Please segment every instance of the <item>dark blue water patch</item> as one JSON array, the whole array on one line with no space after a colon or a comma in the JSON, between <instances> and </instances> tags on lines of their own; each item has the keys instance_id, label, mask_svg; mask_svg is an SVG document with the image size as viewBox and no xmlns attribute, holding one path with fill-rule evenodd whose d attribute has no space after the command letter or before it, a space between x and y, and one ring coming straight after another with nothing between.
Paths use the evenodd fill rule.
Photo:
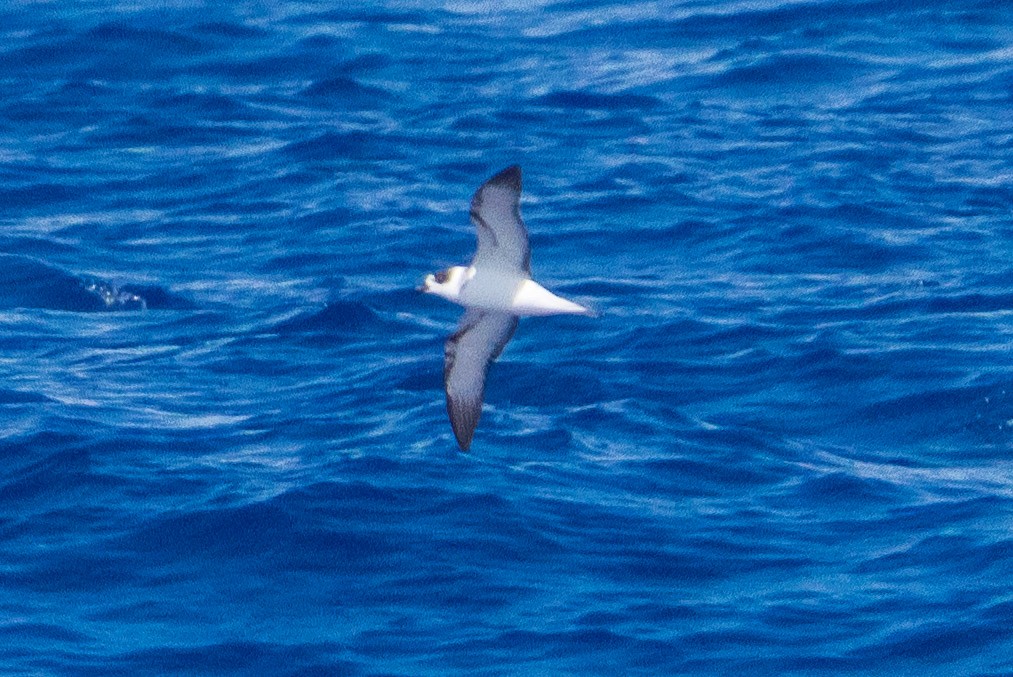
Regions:
<instances>
[{"instance_id":1,"label":"dark blue water patch","mask_svg":"<svg viewBox=\"0 0 1013 677\"><path fill-rule=\"evenodd\" d=\"M868 665L875 665L880 668L890 666L893 661L912 661L917 665L928 666L941 665L940 661L952 661L957 659L974 657L987 648L1008 638L1008 628L998 625L955 623L939 621L924 621L909 629L897 631L877 643L854 650L850 655Z\"/></svg>"},{"instance_id":2,"label":"dark blue water patch","mask_svg":"<svg viewBox=\"0 0 1013 677\"><path fill-rule=\"evenodd\" d=\"M274 273L292 271L325 270L334 266L334 257L326 252L293 251L279 254L269 260L264 266L264 271ZM320 220L325 224L332 225L343 222L344 210L335 210L328 212L326 217ZM341 278L330 278L328 288L336 290L343 288L345 284ZM309 228L312 228L317 219L310 219L301 222Z\"/></svg>"},{"instance_id":3,"label":"dark blue water patch","mask_svg":"<svg viewBox=\"0 0 1013 677\"><path fill-rule=\"evenodd\" d=\"M614 194L600 195L588 198L581 203L581 207L601 213L613 213L618 209L632 209L648 207L656 203L655 199L644 195ZM674 202L682 202L686 195L680 193ZM532 246L538 246L537 236L532 239ZM641 239L639 244L647 244Z\"/></svg>"},{"instance_id":4,"label":"dark blue water patch","mask_svg":"<svg viewBox=\"0 0 1013 677\"><path fill-rule=\"evenodd\" d=\"M958 536L930 536L901 551L864 561L859 567L862 572L889 571L893 576L906 571L916 573L933 570L937 574L951 574L963 571L974 571L984 576L1005 577L1013 568L1013 542L1006 540L982 545L970 537Z\"/></svg>"},{"instance_id":5,"label":"dark blue water patch","mask_svg":"<svg viewBox=\"0 0 1013 677\"><path fill-rule=\"evenodd\" d=\"M19 504L24 507L39 500L48 501L55 507L87 490L100 490L114 480L95 473L92 454L85 450L64 447L63 450L50 452L40 459L34 460L35 455L28 457L29 463L9 470L3 475L3 483L0 487L0 504Z\"/></svg>"},{"instance_id":6,"label":"dark blue water patch","mask_svg":"<svg viewBox=\"0 0 1013 677\"><path fill-rule=\"evenodd\" d=\"M192 116L187 115L167 116L161 112L153 115L133 116L123 121L115 127L108 127L102 132L97 131L89 133L88 143L112 146L151 146L160 147L210 145L228 138L233 144L246 134L242 126L227 126L207 124Z\"/></svg>"},{"instance_id":7,"label":"dark blue water patch","mask_svg":"<svg viewBox=\"0 0 1013 677\"><path fill-rule=\"evenodd\" d=\"M44 105L60 107L58 109L65 113L72 111L85 112L93 116L95 115L95 107L98 102L114 98L118 93L117 88L107 83L101 83L90 80L72 79L57 84L46 96Z\"/></svg>"},{"instance_id":8,"label":"dark blue water patch","mask_svg":"<svg viewBox=\"0 0 1013 677\"><path fill-rule=\"evenodd\" d=\"M433 517L441 522L439 537L453 541L468 539L461 537L470 530L486 532L480 537L503 543L507 548L514 547L530 548L544 557L563 553L565 549L554 539L545 534L537 533L526 524L524 506L514 504L497 494L481 491L450 495L435 502L426 512L427 517ZM462 542L459 547L473 547ZM493 529L487 529L491 525L495 525Z\"/></svg>"},{"instance_id":9,"label":"dark blue water patch","mask_svg":"<svg viewBox=\"0 0 1013 677\"><path fill-rule=\"evenodd\" d=\"M967 192L963 204L964 209L960 211L960 216L991 215L1002 212L1013 200L1013 187L1005 186L982 186L970 188ZM1007 223L1004 227L1009 230L1011 224Z\"/></svg>"},{"instance_id":10,"label":"dark blue water patch","mask_svg":"<svg viewBox=\"0 0 1013 677\"><path fill-rule=\"evenodd\" d=\"M777 232L780 238L814 237L818 231L831 224L853 227L857 224L864 224L871 233L884 230L892 231L917 230L924 227L924 222L911 214L891 208L883 203L857 203L842 201L831 206L793 205L779 208L772 216L790 225L785 226ZM868 157L862 159L871 161Z\"/></svg>"},{"instance_id":11,"label":"dark blue water patch","mask_svg":"<svg viewBox=\"0 0 1013 677\"><path fill-rule=\"evenodd\" d=\"M451 130L455 132L462 133L489 132L500 128L499 122L490 114L480 113L473 113L456 117L451 124ZM486 171L484 165L475 165L475 173Z\"/></svg>"},{"instance_id":12,"label":"dark blue water patch","mask_svg":"<svg viewBox=\"0 0 1013 677\"><path fill-rule=\"evenodd\" d=\"M0 442L0 451L8 461L6 468L8 472L12 470L15 462L19 461L23 458L32 459L43 457L55 450L62 450L81 449L87 442L84 431L69 432L65 430L51 429L41 429L19 436L8 436Z\"/></svg>"},{"instance_id":13,"label":"dark blue water patch","mask_svg":"<svg viewBox=\"0 0 1013 677\"><path fill-rule=\"evenodd\" d=\"M642 403L626 398L606 404L598 402L591 403L567 414L565 421L580 429L594 431L619 439L643 438L646 444L658 438L669 441L671 447L677 446L679 442L678 436L683 430L693 427L693 421L677 408L668 404Z\"/></svg>"},{"instance_id":14,"label":"dark blue water patch","mask_svg":"<svg viewBox=\"0 0 1013 677\"><path fill-rule=\"evenodd\" d=\"M616 480L632 490L678 499L693 497L718 497L723 495L728 487L737 487L741 490L756 489L768 486L781 480L783 476L770 469L756 468L731 459L713 457L713 451L699 449L699 455L625 463L619 467L624 471ZM679 447L678 441L671 441L670 447Z\"/></svg>"},{"instance_id":15,"label":"dark blue water patch","mask_svg":"<svg viewBox=\"0 0 1013 677\"><path fill-rule=\"evenodd\" d=\"M944 435L968 436L981 442L1001 443L1008 438L1008 421L1013 419L1013 400L1005 394L1013 391L1013 385L1008 384L933 388L895 398L872 403L858 410L851 419L857 422L861 421L864 427L880 428L887 427L896 434L902 431L909 440L923 442Z\"/></svg>"},{"instance_id":16,"label":"dark blue water patch","mask_svg":"<svg viewBox=\"0 0 1013 677\"><path fill-rule=\"evenodd\" d=\"M1013 618L1013 601L1001 601L993 604L988 604L986 608L978 613L983 621L990 624L1001 625L1008 623L1010 618Z\"/></svg>"},{"instance_id":17,"label":"dark blue water patch","mask_svg":"<svg viewBox=\"0 0 1013 677\"><path fill-rule=\"evenodd\" d=\"M433 357L430 363L417 364L409 366L403 370L407 375L396 383L396 387L401 390L416 392L440 391L443 387L443 375L442 352L437 349L438 345L434 344L432 353Z\"/></svg>"},{"instance_id":18,"label":"dark blue water patch","mask_svg":"<svg viewBox=\"0 0 1013 677\"><path fill-rule=\"evenodd\" d=\"M276 114L264 111L235 96L211 92L182 92L172 89L144 93L146 107L159 111L162 116L177 120L189 121L191 126L207 125L207 121L222 122L250 122L261 120L276 119ZM238 126L225 129L224 133L230 136L243 136L244 129Z\"/></svg>"},{"instance_id":19,"label":"dark blue water patch","mask_svg":"<svg viewBox=\"0 0 1013 677\"><path fill-rule=\"evenodd\" d=\"M0 389L0 405L11 405L50 402L53 401L47 396L37 393L8 389Z\"/></svg>"},{"instance_id":20,"label":"dark blue water patch","mask_svg":"<svg viewBox=\"0 0 1013 677\"><path fill-rule=\"evenodd\" d=\"M809 653L819 654L819 652L804 646L794 647L792 655L780 657L760 657L748 659L737 659L732 661L737 672L752 674L812 674L816 673L841 674L863 670L874 670L875 666L863 663L859 660L833 655L803 655ZM687 661L684 668L688 671L705 672L709 667L705 662L697 661Z\"/></svg>"},{"instance_id":21,"label":"dark blue water patch","mask_svg":"<svg viewBox=\"0 0 1013 677\"><path fill-rule=\"evenodd\" d=\"M883 17L890 15L901 6L876 1L850 3L848 13L841 14L833 3L819 2L796 3L789 6L761 6L733 11L713 10L704 7L679 19L626 20L621 23L622 29L617 31L614 24L589 25L585 22L574 23L575 28L562 38L563 44L593 44L603 42L617 46L656 47L670 48L673 42L722 46L735 42L767 45L766 51L775 53L792 47L809 49L816 40L827 40L834 31L847 31L869 16Z\"/></svg>"},{"instance_id":22,"label":"dark blue water patch","mask_svg":"<svg viewBox=\"0 0 1013 677\"><path fill-rule=\"evenodd\" d=\"M391 140L380 135L361 131L352 132L327 132L304 141L295 141L285 147L285 152L300 162L318 162L339 163L358 160L390 160L402 154L403 146L391 146Z\"/></svg>"},{"instance_id":23,"label":"dark blue water patch","mask_svg":"<svg viewBox=\"0 0 1013 677\"><path fill-rule=\"evenodd\" d=\"M461 572L455 575L439 568L430 570L422 569L400 577L393 577L383 594L386 604L414 604L425 599L424 604L431 608L439 607L464 615L476 614L488 616L510 607L513 602L531 593L530 589L522 585L512 585L489 582L473 572ZM417 596L413 596L412 591L417 591Z\"/></svg>"},{"instance_id":24,"label":"dark blue water patch","mask_svg":"<svg viewBox=\"0 0 1013 677\"><path fill-rule=\"evenodd\" d=\"M812 96L815 90L838 86L868 70L867 66L856 59L815 54L800 54L796 55L784 55L763 59L757 63L728 69L717 81L720 86L736 88L741 93L745 87L763 91L765 96L773 96L775 92L788 90L803 91Z\"/></svg>"},{"instance_id":25,"label":"dark blue water patch","mask_svg":"<svg viewBox=\"0 0 1013 677\"><path fill-rule=\"evenodd\" d=\"M890 506L907 495L892 483L873 478L859 477L842 471L838 471L816 477L807 478L791 491L793 500L798 500L804 504L818 504L827 509L852 511L857 507L867 508L872 505Z\"/></svg>"},{"instance_id":26,"label":"dark blue water patch","mask_svg":"<svg viewBox=\"0 0 1013 677\"><path fill-rule=\"evenodd\" d=\"M293 525L294 535L283 536L283 541L299 540L301 554L286 555L288 566L313 571L319 566L334 571L354 571L361 567L383 566L395 576L409 570L420 576L433 567L437 570L450 552L470 561L482 561L496 551L502 567L513 561L542 561L560 552L557 544L533 531L512 504L495 495L469 492L457 494L405 487L382 489L357 482L343 486L318 486L308 493L297 492L280 501L279 505L300 506L308 503L323 521L318 525ZM361 590L358 594L370 597L398 594L396 590ZM416 527L404 529L403 519L411 514L422 521ZM311 542L317 555L311 559L304 550ZM457 594L452 590L444 590L438 596ZM338 529L331 522L336 519L344 525ZM323 496L328 497L326 504L318 502ZM388 526L373 522L377 518ZM333 563L335 557L343 561Z\"/></svg>"},{"instance_id":27,"label":"dark blue water patch","mask_svg":"<svg viewBox=\"0 0 1013 677\"><path fill-rule=\"evenodd\" d=\"M232 641L215 644L151 648L132 651L114 656L111 661L99 667L78 667L79 674L98 675L163 675L167 673L181 674L194 672L217 675L258 675L269 674L295 676L325 675L348 676L367 674L363 665L356 661L345 658L350 652L348 647L330 643L288 645L265 642Z\"/></svg>"},{"instance_id":28,"label":"dark blue water patch","mask_svg":"<svg viewBox=\"0 0 1013 677\"><path fill-rule=\"evenodd\" d=\"M303 93L307 98L315 100L320 104L333 106L337 104L342 108L367 108L381 106L390 95L387 91L379 87L369 85L365 85L350 77L342 75L337 75L316 81L304 89Z\"/></svg>"},{"instance_id":29,"label":"dark blue water patch","mask_svg":"<svg viewBox=\"0 0 1013 677\"><path fill-rule=\"evenodd\" d=\"M542 365L536 362L519 362L514 359L503 361L491 367L487 383L487 398L494 402L504 399L512 404L522 406L559 406L589 404L607 399L607 392L602 388L600 379L588 371L591 365L568 364Z\"/></svg>"},{"instance_id":30,"label":"dark blue water patch","mask_svg":"<svg viewBox=\"0 0 1013 677\"><path fill-rule=\"evenodd\" d=\"M118 286L118 293L143 300L143 308L150 310L193 310L198 308L197 304L187 298L156 285L142 285L129 283Z\"/></svg>"},{"instance_id":31,"label":"dark blue water patch","mask_svg":"<svg viewBox=\"0 0 1013 677\"><path fill-rule=\"evenodd\" d=\"M656 327L658 343L637 344L639 348L654 347L661 348L666 345L671 348L674 341L694 347L694 351L703 350L703 354L711 355L728 352L734 352L743 348L759 348L766 344L782 341L787 337L788 333L785 327L768 323L744 322L727 326L720 324L700 323L689 320L681 320Z\"/></svg>"},{"instance_id":32,"label":"dark blue water patch","mask_svg":"<svg viewBox=\"0 0 1013 677\"><path fill-rule=\"evenodd\" d=\"M517 431L513 425L505 426L497 424L495 417L487 416L480 425L479 430L484 444L510 446L528 456L546 458L561 454L574 447L574 439L572 434L565 426L557 425L550 429Z\"/></svg>"},{"instance_id":33,"label":"dark blue water patch","mask_svg":"<svg viewBox=\"0 0 1013 677\"><path fill-rule=\"evenodd\" d=\"M895 530L904 525L904 533L923 536L943 528L951 532L976 527L983 522L987 523L994 515L1002 514L1010 508L1009 501L993 496L967 498L958 490L954 489L950 491L957 497L928 502L900 504L892 509L887 516L877 521L882 528Z\"/></svg>"},{"instance_id":34,"label":"dark blue water patch","mask_svg":"<svg viewBox=\"0 0 1013 677\"><path fill-rule=\"evenodd\" d=\"M732 393L739 391L743 382L756 382L752 378L731 376L718 371L710 364L699 365L681 360L667 360L641 359L612 370L631 380L635 379L641 392L650 394L651 400L664 402L671 406L685 406L727 397Z\"/></svg>"},{"instance_id":35,"label":"dark blue water patch","mask_svg":"<svg viewBox=\"0 0 1013 677\"><path fill-rule=\"evenodd\" d=\"M787 639L786 635L790 635L792 641L800 640L804 642L811 638L811 633L816 632L823 636L846 637L856 632L867 632L871 627L866 619L857 618L845 607L837 603L830 603L813 595L800 596L794 600L790 595L783 603L775 603L759 610L758 620Z\"/></svg>"},{"instance_id":36,"label":"dark blue water patch","mask_svg":"<svg viewBox=\"0 0 1013 677\"><path fill-rule=\"evenodd\" d=\"M36 35L35 44L14 48L0 54L0 62L13 71L22 72L30 72L36 69L58 68L63 73L69 66L81 63L80 43L71 38L65 28L58 27L50 31Z\"/></svg>"},{"instance_id":37,"label":"dark blue water patch","mask_svg":"<svg viewBox=\"0 0 1013 677\"><path fill-rule=\"evenodd\" d=\"M611 94L598 93L574 90L565 90L542 95L531 102L536 105L554 108L588 110L635 110L644 111L659 107L661 103L657 98L647 95L629 93Z\"/></svg>"},{"instance_id":38,"label":"dark blue water patch","mask_svg":"<svg viewBox=\"0 0 1013 677\"><path fill-rule=\"evenodd\" d=\"M84 195L83 191L66 185L62 183L36 183L28 185L0 190L0 200L9 210L30 213L47 212L63 204L78 200Z\"/></svg>"},{"instance_id":39,"label":"dark blue water patch","mask_svg":"<svg viewBox=\"0 0 1013 677\"><path fill-rule=\"evenodd\" d=\"M338 335L360 335L364 338L368 338L372 332L384 325L383 320L365 304L357 301L347 301L335 300L326 304L322 309L284 321L274 328L280 335L310 337L321 334Z\"/></svg>"},{"instance_id":40,"label":"dark blue water patch","mask_svg":"<svg viewBox=\"0 0 1013 677\"><path fill-rule=\"evenodd\" d=\"M620 581L625 580L640 579L652 585L716 584L742 576L764 572L784 574L810 568L819 563L802 555L783 556L773 552L762 552L755 548L744 548L725 542L704 542L697 548L688 548L682 551L672 551L663 547L635 548L620 547L614 550L608 560L610 564L599 572Z\"/></svg>"},{"instance_id":41,"label":"dark blue water patch","mask_svg":"<svg viewBox=\"0 0 1013 677\"><path fill-rule=\"evenodd\" d=\"M899 288L891 284L886 291L892 292L884 297L864 302L861 297L851 298L844 292L838 301L839 307L834 308L833 317L839 322L904 320L920 320L932 315L929 307L948 308L942 314L952 314L959 301L952 297L943 297L943 302L935 302L940 298L935 295L940 286L939 282L932 280L913 279L910 283ZM823 319L811 308L795 307L778 312L771 317L771 321L804 330L813 326ZM902 362L908 351L904 350L883 357L865 356L870 358L897 363ZM915 354L926 355L926 351L914 350ZM822 340L828 340L824 331ZM863 359L853 355L848 358ZM972 313L980 311L968 310Z\"/></svg>"},{"instance_id":42,"label":"dark blue water patch","mask_svg":"<svg viewBox=\"0 0 1013 677\"><path fill-rule=\"evenodd\" d=\"M212 21L204 23L200 23L194 26L190 31L197 33L227 40L231 44L236 40L247 40L262 39L270 37L270 32L259 27L245 23L240 23L236 21Z\"/></svg>"},{"instance_id":43,"label":"dark blue water patch","mask_svg":"<svg viewBox=\"0 0 1013 677\"><path fill-rule=\"evenodd\" d=\"M101 45L108 49L127 50L136 58L140 55L150 53L172 58L187 57L201 54L206 46L201 41L176 31L148 26L143 27L122 22L107 22L90 29L84 34L84 39L91 43Z\"/></svg>"},{"instance_id":44,"label":"dark blue water patch","mask_svg":"<svg viewBox=\"0 0 1013 677\"><path fill-rule=\"evenodd\" d=\"M428 484L413 485L410 481L409 469L414 465L392 462L379 456L342 461L342 467L348 469L348 474L359 478L341 482L316 482L302 485L297 489L273 499L273 503L287 512L309 510L321 524L328 523L332 516L339 523L354 526L356 516L371 521L380 518L374 525L397 530L396 517L408 514L428 514L451 494L441 488ZM369 472L373 468L385 469L389 474L387 485L374 484L367 480L376 477Z\"/></svg>"},{"instance_id":45,"label":"dark blue water patch","mask_svg":"<svg viewBox=\"0 0 1013 677\"><path fill-rule=\"evenodd\" d=\"M47 238L28 236L20 236L4 237L0 236L0 248L7 254L42 261L53 259L66 260L66 256L72 256L77 250L72 244Z\"/></svg>"},{"instance_id":46,"label":"dark blue water patch","mask_svg":"<svg viewBox=\"0 0 1013 677\"><path fill-rule=\"evenodd\" d=\"M160 309L184 309L193 307L187 300L157 286L129 285L118 287L106 281L77 276L28 257L9 255L0 255L0 308L35 308L81 312L112 311L136 311L150 307ZM146 294L150 295L152 305L149 307Z\"/></svg>"},{"instance_id":47,"label":"dark blue water patch","mask_svg":"<svg viewBox=\"0 0 1013 677\"><path fill-rule=\"evenodd\" d=\"M277 377L306 373L306 369L294 364L290 360L278 358L272 359L250 355L245 355L241 343L218 360L209 364L208 368L210 372L218 374L242 375L259 374L263 375L268 374ZM251 345L260 345L253 342Z\"/></svg>"},{"instance_id":48,"label":"dark blue water patch","mask_svg":"<svg viewBox=\"0 0 1013 677\"><path fill-rule=\"evenodd\" d=\"M815 149L808 157L814 162L826 162L842 168L864 167L866 171L892 171L895 185L900 178L896 173L895 167L900 159L901 151L897 146L883 143L868 144L864 143L853 143L849 144L836 144L831 147ZM810 215L814 218L823 219L835 215L848 216L838 210L874 209L866 205L850 204L819 208L808 205L793 205L782 207L781 212L786 217ZM885 218L889 224L891 219L900 218L901 214L885 209L875 209L873 215L876 219ZM927 188L934 182L928 177L911 174L910 177L915 180L914 185L920 188ZM915 219L908 219L909 225L916 225Z\"/></svg>"},{"instance_id":49,"label":"dark blue water patch","mask_svg":"<svg viewBox=\"0 0 1013 677\"><path fill-rule=\"evenodd\" d=\"M684 444L690 444L701 454L714 454L705 450L726 450L727 456L718 457L722 463L734 469L736 473L744 472L746 478L753 476L753 472L767 472L764 464L759 461L765 458L783 458L794 459L790 450L786 448L778 434L767 431L762 428L748 425L739 418L726 414L714 415L706 428L698 426L679 432Z\"/></svg>"},{"instance_id":50,"label":"dark blue water patch","mask_svg":"<svg viewBox=\"0 0 1013 677\"><path fill-rule=\"evenodd\" d=\"M758 272L781 273L792 271L818 272L861 271L872 273L923 260L928 252L924 246L916 244L892 244L869 237L876 232L872 226L859 229L852 225L846 230L835 231L823 225L819 227L811 224L795 224L779 230L777 240L752 247L743 258L748 262L746 269Z\"/></svg>"},{"instance_id":51,"label":"dark blue water patch","mask_svg":"<svg viewBox=\"0 0 1013 677\"><path fill-rule=\"evenodd\" d=\"M385 69L399 65L393 55L385 52L364 52L357 53L342 61L335 69L335 73L351 76L382 73ZM307 41L313 39L308 37Z\"/></svg>"},{"instance_id":52,"label":"dark blue water patch","mask_svg":"<svg viewBox=\"0 0 1013 677\"><path fill-rule=\"evenodd\" d=\"M238 83L259 83L287 78L308 78L318 75L322 65L308 63L304 55L292 54L265 54L244 58L231 55L205 63L203 68L208 75L222 77Z\"/></svg>"},{"instance_id":53,"label":"dark blue water patch","mask_svg":"<svg viewBox=\"0 0 1013 677\"><path fill-rule=\"evenodd\" d=\"M0 626L0 636L8 646L24 642L36 644L40 643L47 644L51 642L66 643L79 643L91 641L93 638L65 627L52 624L16 622L10 622Z\"/></svg>"},{"instance_id":54,"label":"dark blue water patch","mask_svg":"<svg viewBox=\"0 0 1013 677\"><path fill-rule=\"evenodd\" d=\"M573 190L583 193L618 193L623 191L625 187L620 179L619 172L612 172L608 174L602 174L588 180L581 181L573 185Z\"/></svg>"},{"instance_id":55,"label":"dark blue water patch","mask_svg":"<svg viewBox=\"0 0 1013 677\"><path fill-rule=\"evenodd\" d=\"M4 585L47 594L86 593L97 591L110 591L137 584L141 581L129 564L116 556L78 552L50 552L43 562L0 575L0 580Z\"/></svg>"},{"instance_id":56,"label":"dark blue water patch","mask_svg":"<svg viewBox=\"0 0 1013 677\"><path fill-rule=\"evenodd\" d=\"M638 283L634 280L597 279L558 286L559 291L572 295L588 297L612 298L627 294L640 293L650 286Z\"/></svg>"},{"instance_id":57,"label":"dark blue water patch","mask_svg":"<svg viewBox=\"0 0 1013 677\"><path fill-rule=\"evenodd\" d=\"M362 23L372 27L390 24L415 25L419 24L424 25L433 22L440 17L446 18L452 15L441 10L419 11L379 9L364 9L351 6L298 15L292 19L293 24L306 23L314 25L330 23Z\"/></svg>"},{"instance_id":58,"label":"dark blue water patch","mask_svg":"<svg viewBox=\"0 0 1013 677\"><path fill-rule=\"evenodd\" d=\"M872 17L892 16L896 20L910 20L912 15L903 13L905 9L919 10L925 7L912 0L903 0L893 3L876 0L851 3L846 14L840 13L837 5L832 2L815 2L783 6L759 7L728 13L702 12L679 22L679 29L698 37L706 35L743 35L751 37L786 34L812 39L815 31L821 34L833 29L845 29L854 22Z\"/></svg>"},{"instance_id":59,"label":"dark blue water patch","mask_svg":"<svg viewBox=\"0 0 1013 677\"><path fill-rule=\"evenodd\" d=\"M124 82L136 82L153 75L164 77L177 72L180 60L195 59L204 54L207 47L202 40L176 31L157 28L144 23L108 22L91 28L73 37L66 47L79 50L76 59L68 59L63 72L72 79L98 80Z\"/></svg>"},{"instance_id":60,"label":"dark blue water patch","mask_svg":"<svg viewBox=\"0 0 1013 677\"><path fill-rule=\"evenodd\" d=\"M344 573L348 575L359 575L379 567L386 567L399 562L404 550L393 534L356 526L354 521L339 525L315 525L294 519L283 500L238 508L189 513L157 520L139 529L113 546L114 550L131 554L146 566L158 566L159 562L167 564L196 552L202 561L226 563L241 561L268 571L277 567L290 571ZM387 502L392 502L389 497L381 497Z\"/></svg>"},{"instance_id":61,"label":"dark blue water patch","mask_svg":"<svg viewBox=\"0 0 1013 677\"><path fill-rule=\"evenodd\" d=\"M892 367L889 357L872 354L853 354L840 350L834 343L825 339L818 339L782 363L785 375L795 382L806 382L816 386L837 388L849 383L873 380Z\"/></svg>"},{"instance_id":62,"label":"dark blue water patch","mask_svg":"<svg viewBox=\"0 0 1013 677\"><path fill-rule=\"evenodd\" d=\"M607 674L632 670L664 670L676 664L678 653L671 644L660 640L643 638L606 628L579 628L559 631L508 630L486 639L468 640L456 647L455 654L461 656L493 653L513 656L519 665L529 665L536 671L540 671L538 667L548 661L548 665L557 665L565 672L573 671L586 674ZM455 667L472 670L486 667L470 663L458 663Z\"/></svg>"},{"instance_id":63,"label":"dark blue water patch","mask_svg":"<svg viewBox=\"0 0 1013 677\"><path fill-rule=\"evenodd\" d=\"M654 354L665 354L674 346L687 343L691 344L712 346L721 340L720 334L727 336L730 343L738 347L744 338L750 344L763 339L769 330L767 328L754 325L733 330L720 330L716 332L711 325L696 319L677 319L658 324L633 328L621 337L622 344L631 351L635 352L643 360Z\"/></svg>"},{"instance_id":64,"label":"dark blue water patch","mask_svg":"<svg viewBox=\"0 0 1013 677\"><path fill-rule=\"evenodd\" d=\"M287 213L291 206L290 204L282 201L258 200L254 199L242 200L235 199L231 201L209 201L202 205L203 212L210 215L239 216L251 217L253 216L270 217ZM250 246L256 246L256 240L251 239L249 242ZM240 195L238 190L235 198L244 197Z\"/></svg>"},{"instance_id":65,"label":"dark blue water patch","mask_svg":"<svg viewBox=\"0 0 1013 677\"><path fill-rule=\"evenodd\" d=\"M950 296L935 295L928 298L924 303L924 311L930 313L948 314L953 313L995 313L1013 310L1013 293L1002 293L994 294L974 292Z\"/></svg>"}]
</instances>

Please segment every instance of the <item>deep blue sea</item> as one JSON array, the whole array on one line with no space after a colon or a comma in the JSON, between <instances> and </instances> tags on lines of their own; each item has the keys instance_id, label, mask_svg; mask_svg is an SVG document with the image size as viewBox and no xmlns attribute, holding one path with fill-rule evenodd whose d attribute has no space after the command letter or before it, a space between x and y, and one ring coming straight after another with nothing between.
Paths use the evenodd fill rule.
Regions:
<instances>
[{"instance_id":1,"label":"deep blue sea","mask_svg":"<svg viewBox=\"0 0 1013 677\"><path fill-rule=\"evenodd\" d=\"M0 675L608 675L1013 674L1013 5L995 0L498 0L278 2L9 1L0 12ZM520 163L536 280L600 312L600 317L526 318L489 375L484 414L469 454L459 452L447 419L442 387L443 345L462 309L414 290L425 274L470 260L475 246L468 201L485 178Z\"/></svg>"}]
</instances>

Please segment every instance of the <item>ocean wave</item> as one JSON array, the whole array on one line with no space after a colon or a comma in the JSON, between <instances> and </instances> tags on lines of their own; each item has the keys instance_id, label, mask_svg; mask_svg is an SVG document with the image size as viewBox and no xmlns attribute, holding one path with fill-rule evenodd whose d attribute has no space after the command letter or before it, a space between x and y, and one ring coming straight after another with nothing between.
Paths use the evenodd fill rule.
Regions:
<instances>
[{"instance_id":1,"label":"ocean wave","mask_svg":"<svg viewBox=\"0 0 1013 677\"><path fill-rule=\"evenodd\" d=\"M185 299L157 286L137 285L116 286L106 281L75 275L31 258L12 255L0 255L0 308L34 308L80 312L113 311L131 311L151 309L173 309L193 307Z\"/></svg>"}]
</instances>

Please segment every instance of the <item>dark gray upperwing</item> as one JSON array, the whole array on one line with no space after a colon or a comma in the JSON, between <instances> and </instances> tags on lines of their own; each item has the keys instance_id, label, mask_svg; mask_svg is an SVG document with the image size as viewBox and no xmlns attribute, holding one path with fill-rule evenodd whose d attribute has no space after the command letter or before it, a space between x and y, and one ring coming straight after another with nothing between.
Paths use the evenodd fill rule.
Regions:
<instances>
[{"instance_id":1,"label":"dark gray upperwing","mask_svg":"<svg viewBox=\"0 0 1013 677\"><path fill-rule=\"evenodd\" d=\"M444 380L448 413L454 433L460 447L464 451L468 451L481 414L486 374L491 362L497 358L516 330L518 318L512 314L469 309L463 317L456 331L445 343L445 359Z\"/></svg>"},{"instance_id":2,"label":"dark gray upperwing","mask_svg":"<svg viewBox=\"0 0 1013 677\"><path fill-rule=\"evenodd\" d=\"M521 168L515 165L503 170L484 183L473 196L470 211L471 219L477 230L478 246L472 265L481 268L493 268L520 272L530 276L530 250L526 228L520 216L519 205L521 190Z\"/></svg>"}]
</instances>

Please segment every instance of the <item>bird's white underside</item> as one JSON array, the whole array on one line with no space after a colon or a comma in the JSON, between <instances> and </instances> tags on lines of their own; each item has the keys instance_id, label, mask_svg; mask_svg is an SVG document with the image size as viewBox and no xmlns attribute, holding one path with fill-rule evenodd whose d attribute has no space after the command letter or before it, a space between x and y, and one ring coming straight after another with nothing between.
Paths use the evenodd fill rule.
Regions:
<instances>
[{"instance_id":1,"label":"bird's white underside","mask_svg":"<svg viewBox=\"0 0 1013 677\"><path fill-rule=\"evenodd\" d=\"M455 266L437 275L427 275L422 289L464 306L467 310L456 331L446 342L444 379L448 411L456 438L462 449L468 450L481 413L486 371L512 336L519 316L540 316L562 314L592 314L589 309L554 294L531 279L529 270L530 254L526 229L519 213L521 178L519 167L511 167L491 178L476 191L471 203L471 219L477 230L478 246L470 266Z\"/></svg>"},{"instance_id":2,"label":"bird's white underside","mask_svg":"<svg viewBox=\"0 0 1013 677\"><path fill-rule=\"evenodd\" d=\"M436 284L435 279L429 276L426 281L428 290L464 307L508 313L518 316L543 316L561 314L591 314L589 309L552 293L527 276L522 276L513 271L483 269L480 273L475 266L453 268L450 279L443 285Z\"/></svg>"}]
</instances>

